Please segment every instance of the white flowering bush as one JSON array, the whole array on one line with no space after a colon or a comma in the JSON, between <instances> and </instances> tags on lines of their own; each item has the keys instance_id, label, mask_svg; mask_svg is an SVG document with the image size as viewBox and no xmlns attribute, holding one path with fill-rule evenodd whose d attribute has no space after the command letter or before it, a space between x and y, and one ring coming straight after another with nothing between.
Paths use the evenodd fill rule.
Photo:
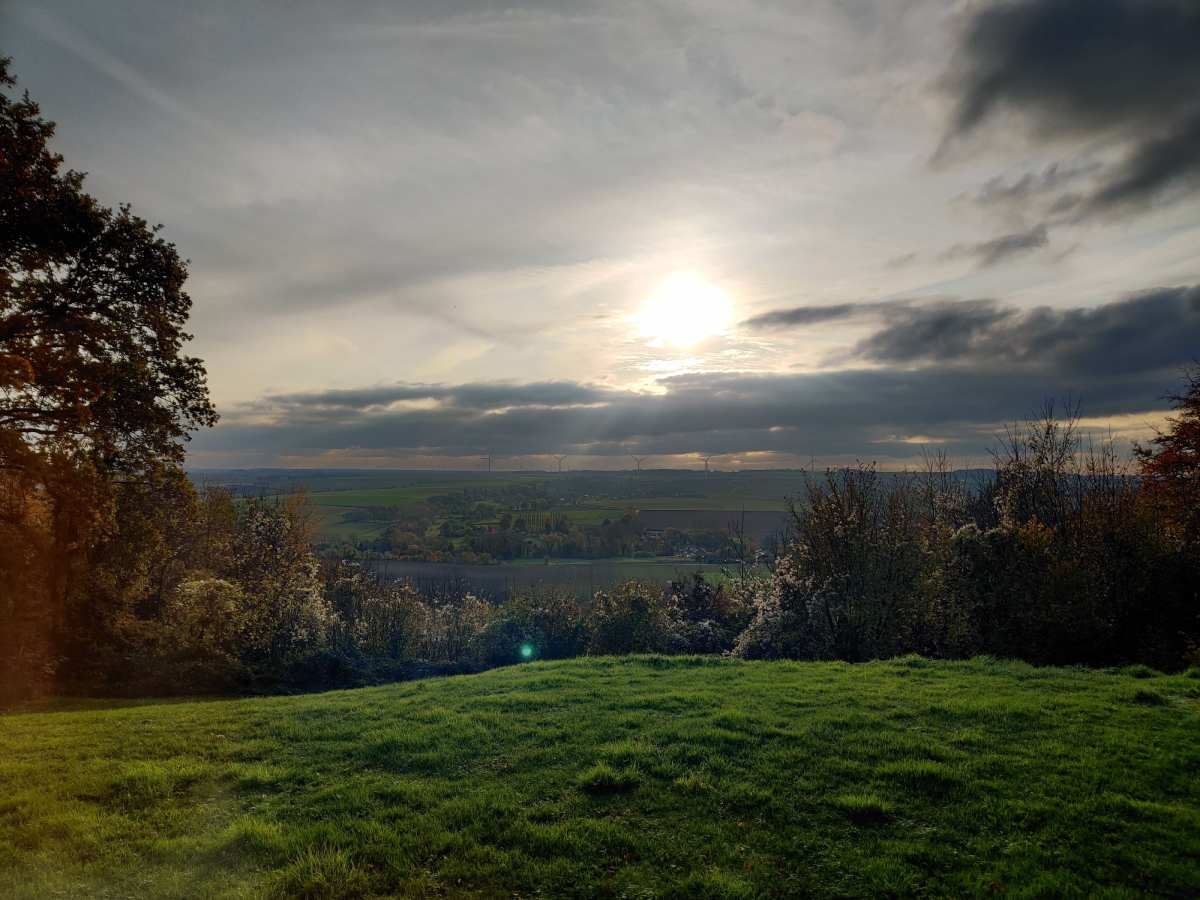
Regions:
<instances>
[{"instance_id":1,"label":"white flowering bush","mask_svg":"<svg viewBox=\"0 0 1200 900\"><path fill-rule=\"evenodd\" d=\"M184 580L165 600L161 616L161 649L176 666L187 668L190 678L206 683L222 683L238 677L244 670L241 659L247 635L252 629L250 618L251 603L240 585L222 578L200 576Z\"/></svg>"}]
</instances>

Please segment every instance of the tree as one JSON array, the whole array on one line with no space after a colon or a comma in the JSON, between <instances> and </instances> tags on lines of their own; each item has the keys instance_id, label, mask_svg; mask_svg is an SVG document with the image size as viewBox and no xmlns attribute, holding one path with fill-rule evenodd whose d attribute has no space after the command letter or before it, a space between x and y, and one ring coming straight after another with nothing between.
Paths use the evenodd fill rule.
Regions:
<instances>
[{"instance_id":1,"label":"tree","mask_svg":"<svg viewBox=\"0 0 1200 900\"><path fill-rule=\"evenodd\" d=\"M201 361L184 353L190 300L183 287L188 272L176 249L126 206L111 210L83 191L83 174L63 167L63 158L48 148L55 129L27 94L13 99L9 60L0 57L0 495L0 538L6 547L0 558L0 680L11 688L53 672L64 659L111 650L115 624L128 621L144 594L165 595L164 576L176 568L150 558L165 547L157 537L178 530L163 517L188 515L195 496L180 470L189 431L216 423Z\"/></svg>"},{"instance_id":2,"label":"tree","mask_svg":"<svg viewBox=\"0 0 1200 900\"><path fill-rule=\"evenodd\" d=\"M1168 427L1151 441L1149 446L1138 446L1136 450L1145 489L1179 531L1181 537L1193 545L1200 541L1200 364L1196 364L1186 374L1183 392L1169 397L1176 414L1168 418Z\"/></svg>"},{"instance_id":3,"label":"tree","mask_svg":"<svg viewBox=\"0 0 1200 900\"><path fill-rule=\"evenodd\" d=\"M191 301L182 288L188 271L174 248L125 205L114 212L83 191L83 173L63 169L63 159L48 148L54 129L27 95L14 101L0 91L0 433L0 466L25 465L38 451L57 450L84 456L107 471L134 473L166 462L181 463L188 431L216 423L201 361L182 353ZM0 87L14 87L6 59L0 59Z\"/></svg>"}]
</instances>

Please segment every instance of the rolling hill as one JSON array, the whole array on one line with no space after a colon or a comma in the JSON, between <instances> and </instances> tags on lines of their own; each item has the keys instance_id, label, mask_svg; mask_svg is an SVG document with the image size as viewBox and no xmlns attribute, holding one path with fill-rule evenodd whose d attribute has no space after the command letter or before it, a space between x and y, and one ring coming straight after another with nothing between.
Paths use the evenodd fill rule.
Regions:
<instances>
[{"instance_id":1,"label":"rolling hill","mask_svg":"<svg viewBox=\"0 0 1200 900\"><path fill-rule=\"evenodd\" d=\"M710 658L632 657L534 663L467 676L316 695L209 701L111 703L93 701L0 715L0 896L184 897L563 896L697 897L938 895L1083 896L1194 896L1200 892L1200 678L1162 675L1140 667L1111 672L1039 668L985 660L949 664L913 658L864 665L736 662Z\"/></svg>"}]
</instances>

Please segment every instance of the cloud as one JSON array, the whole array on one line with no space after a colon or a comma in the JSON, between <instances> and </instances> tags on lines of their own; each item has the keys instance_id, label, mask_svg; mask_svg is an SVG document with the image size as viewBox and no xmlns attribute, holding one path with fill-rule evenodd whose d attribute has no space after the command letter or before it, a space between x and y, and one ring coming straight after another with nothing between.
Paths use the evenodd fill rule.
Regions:
<instances>
[{"instance_id":1,"label":"cloud","mask_svg":"<svg viewBox=\"0 0 1200 900\"><path fill-rule=\"evenodd\" d=\"M1095 172L1103 166L1099 161L1053 162L1038 171L1027 171L1017 178L1010 180L996 175L967 197L970 201L980 206L988 207L1013 205L1022 206L1032 199L1059 192L1067 185Z\"/></svg>"},{"instance_id":2,"label":"cloud","mask_svg":"<svg viewBox=\"0 0 1200 900\"><path fill-rule=\"evenodd\" d=\"M1117 209L1144 207L1167 189L1173 187L1186 191L1194 190L1200 183L1200 112L1163 137L1141 143L1116 170L1104 185L1086 204L1090 210L1099 212ZM1200 44L1196 49L1200 56Z\"/></svg>"},{"instance_id":3,"label":"cloud","mask_svg":"<svg viewBox=\"0 0 1200 900\"><path fill-rule=\"evenodd\" d=\"M600 403L614 396L611 390L569 381L555 381L523 384L500 382L452 385L432 384L396 384L353 389L336 389L323 391L271 394L246 407L252 413L317 410L335 413L345 411L360 412L385 409L395 404L413 401L434 401L465 410L486 410L510 406L541 407L559 407Z\"/></svg>"},{"instance_id":4,"label":"cloud","mask_svg":"<svg viewBox=\"0 0 1200 900\"><path fill-rule=\"evenodd\" d=\"M512 404L492 409L465 409L446 403L429 408L362 411L330 421L306 419L285 411L262 423L229 423L196 437L193 448L202 458L231 453L254 460L319 456L337 451L401 458L406 455L473 457L485 449L509 456L561 453L592 456L623 456L629 453L667 454L767 452L812 455L911 457L911 436L932 434L958 454L980 456L1000 423L1026 416L1048 395L1079 397L1090 416L1116 415L1153 408L1174 382L1173 375L1156 371L1118 377L1062 375L1048 379L1042 372L958 371L933 367L913 370L857 369L826 373L782 374L714 373L662 379L659 393L618 392L598 406L542 407Z\"/></svg>"},{"instance_id":5,"label":"cloud","mask_svg":"<svg viewBox=\"0 0 1200 900\"><path fill-rule=\"evenodd\" d=\"M797 327L830 322L876 312L883 307L879 304L855 303L806 306L775 310L749 318L742 322L742 326L752 329L763 330Z\"/></svg>"},{"instance_id":6,"label":"cloud","mask_svg":"<svg viewBox=\"0 0 1200 900\"><path fill-rule=\"evenodd\" d=\"M271 395L195 441L201 452L250 454L255 459L356 452L387 456L471 457L486 448L505 455L571 454L593 456L755 452L901 458L911 455L915 436L936 436L950 451L980 456L998 424L1025 416L1048 396L1079 398L1088 416L1116 416L1156 409L1200 344L1200 286L1154 289L1091 309L1016 309L988 300L842 304L836 315L878 315L882 325L853 348L854 369L813 373L693 373L659 379L653 391L622 390L571 382L377 386L363 389Z\"/></svg>"},{"instance_id":7,"label":"cloud","mask_svg":"<svg viewBox=\"0 0 1200 900\"><path fill-rule=\"evenodd\" d=\"M984 268L992 267L1008 260L1048 246L1049 242L1049 231L1043 223L1028 229L1008 234L982 242L965 244L955 244L942 253L942 259L970 258L975 260L979 267Z\"/></svg>"},{"instance_id":8,"label":"cloud","mask_svg":"<svg viewBox=\"0 0 1200 900\"><path fill-rule=\"evenodd\" d=\"M1076 377L1179 369L1195 359L1200 350L1200 285L1148 289L1101 306L1078 308L1041 307L1025 310L990 299L962 300L901 300L779 310L759 315L743 324L763 330L802 328L841 319L876 317L882 324L867 337L857 342L844 360L909 365L918 363L974 367L1000 366Z\"/></svg>"},{"instance_id":9,"label":"cloud","mask_svg":"<svg viewBox=\"0 0 1200 900\"><path fill-rule=\"evenodd\" d=\"M1094 308L1057 309L1046 307L1025 311L984 300L891 308L885 326L857 344L853 356L861 359L894 364L931 363L978 368L995 365L1072 377L1097 377L1178 369L1193 360L1200 347L1200 286L1155 289Z\"/></svg>"},{"instance_id":10,"label":"cloud","mask_svg":"<svg viewBox=\"0 0 1200 900\"><path fill-rule=\"evenodd\" d=\"M946 156L958 142L1007 112L1018 117L1038 140L1086 139L1114 142L1125 148L1125 159L1079 207L1081 215L1144 207L1174 184L1193 189L1200 181L1200 156L1195 151L1200 140L1200 3L1195 0L1021 0L986 4L968 22L957 57L947 78L957 98L950 126L938 155Z\"/></svg>"}]
</instances>

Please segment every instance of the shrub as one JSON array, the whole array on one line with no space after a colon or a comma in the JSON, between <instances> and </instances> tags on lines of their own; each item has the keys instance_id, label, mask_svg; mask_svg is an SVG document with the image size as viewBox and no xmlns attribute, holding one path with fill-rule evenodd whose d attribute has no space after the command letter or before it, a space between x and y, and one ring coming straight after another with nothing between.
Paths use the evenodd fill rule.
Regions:
<instances>
[{"instance_id":1,"label":"shrub","mask_svg":"<svg viewBox=\"0 0 1200 900\"><path fill-rule=\"evenodd\" d=\"M394 660L409 660L416 656L429 621L428 610L421 596L409 581L384 585L361 582L343 587L348 595L340 604L344 621L349 627L346 637L349 643L348 649L359 655Z\"/></svg>"},{"instance_id":2,"label":"shrub","mask_svg":"<svg viewBox=\"0 0 1200 900\"><path fill-rule=\"evenodd\" d=\"M737 637L745 628L752 614L753 589L748 585L752 579L746 578L734 583L736 587L728 588L708 582L702 573L695 573L691 578L674 581L669 585L665 602L668 610L669 626L667 645L670 652L681 653L721 653L731 649Z\"/></svg>"},{"instance_id":3,"label":"shrub","mask_svg":"<svg viewBox=\"0 0 1200 900\"><path fill-rule=\"evenodd\" d=\"M573 592L568 589L541 587L513 597L499 607L497 614L499 618L513 625L522 634L520 641L530 643L538 658L557 659L568 658L582 654L587 649L588 633L584 611Z\"/></svg>"},{"instance_id":4,"label":"shrub","mask_svg":"<svg viewBox=\"0 0 1200 900\"><path fill-rule=\"evenodd\" d=\"M174 678L181 683L192 683L197 687L215 687L227 685L246 674L241 659L246 635L252 629L251 602L240 585L224 579L205 577L198 577L182 582L166 601L161 615L159 651L163 658L163 668L174 673Z\"/></svg>"},{"instance_id":5,"label":"shrub","mask_svg":"<svg viewBox=\"0 0 1200 900\"><path fill-rule=\"evenodd\" d=\"M760 596L748 636L738 642L738 653L750 656L790 656L800 658L862 660L900 652L901 612L917 591L924 571L924 559L913 493L902 485L889 488L870 465L852 469L827 472L822 482L810 481L805 504L793 507L795 540L777 563L774 589Z\"/></svg>"},{"instance_id":6,"label":"shrub","mask_svg":"<svg viewBox=\"0 0 1200 900\"><path fill-rule=\"evenodd\" d=\"M670 620L662 589L655 585L630 580L611 591L600 591L596 593L588 619L590 638L588 648L591 654L659 652L669 649Z\"/></svg>"}]
</instances>

